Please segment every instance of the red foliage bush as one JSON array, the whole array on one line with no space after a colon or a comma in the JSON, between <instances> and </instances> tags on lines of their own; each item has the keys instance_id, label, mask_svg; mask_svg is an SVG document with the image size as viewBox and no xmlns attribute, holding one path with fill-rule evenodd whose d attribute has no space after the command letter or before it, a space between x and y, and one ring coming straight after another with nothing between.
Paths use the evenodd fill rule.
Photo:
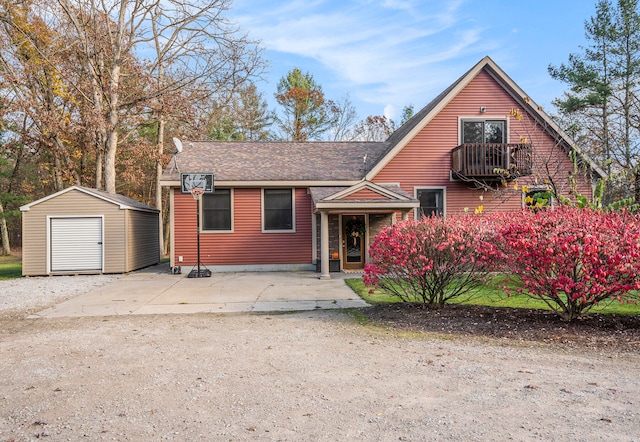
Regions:
<instances>
[{"instance_id":1,"label":"red foliage bush","mask_svg":"<svg viewBox=\"0 0 640 442\"><path fill-rule=\"evenodd\" d=\"M480 243L487 226L482 217L465 216L448 218L430 217L419 222L411 221L396 224L383 230L374 240L369 249L370 261L365 267L364 284L375 286L397 297L405 302L418 302L434 306L443 306L446 301L469 292L482 283L487 272L487 262L476 258L475 248Z\"/></svg>"},{"instance_id":2,"label":"red foliage bush","mask_svg":"<svg viewBox=\"0 0 640 442\"><path fill-rule=\"evenodd\" d=\"M640 221L637 216L625 213L605 213L598 211L568 207L560 207L553 210L544 210L536 213L527 210L516 213L490 215L488 219L493 223L493 237L483 243L478 249L480 259L506 273L507 288L542 300L568 322L575 319L602 301L610 299L625 302L637 300L637 291L640 287Z\"/></svg>"}]
</instances>

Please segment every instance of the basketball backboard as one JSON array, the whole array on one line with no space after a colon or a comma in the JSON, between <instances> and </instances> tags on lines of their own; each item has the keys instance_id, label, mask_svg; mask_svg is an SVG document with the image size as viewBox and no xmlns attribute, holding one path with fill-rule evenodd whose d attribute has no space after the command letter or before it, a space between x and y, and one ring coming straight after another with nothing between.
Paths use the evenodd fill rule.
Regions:
<instances>
[{"instance_id":1,"label":"basketball backboard","mask_svg":"<svg viewBox=\"0 0 640 442\"><path fill-rule=\"evenodd\" d=\"M202 192L209 193L214 191L214 177L212 173L181 173L181 189L182 193L191 193L192 189L197 188L202 189Z\"/></svg>"}]
</instances>

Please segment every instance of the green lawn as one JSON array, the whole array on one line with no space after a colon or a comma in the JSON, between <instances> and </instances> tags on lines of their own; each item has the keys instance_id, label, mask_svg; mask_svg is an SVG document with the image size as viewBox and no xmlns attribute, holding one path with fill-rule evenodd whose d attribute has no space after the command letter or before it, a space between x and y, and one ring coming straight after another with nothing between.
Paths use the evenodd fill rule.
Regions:
<instances>
[{"instance_id":1,"label":"green lawn","mask_svg":"<svg viewBox=\"0 0 640 442\"><path fill-rule=\"evenodd\" d=\"M12 255L7 256L0 256L0 280L11 279L18 278L22 276L22 264L20 258Z\"/></svg>"},{"instance_id":2,"label":"green lawn","mask_svg":"<svg viewBox=\"0 0 640 442\"><path fill-rule=\"evenodd\" d=\"M549 310L549 308L543 301L531 298L525 295L513 295L509 297L505 294L501 287L502 277L497 277L486 285L481 287L473 295L461 297L451 302L454 303L476 305L483 305L495 307L523 308L542 309ZM361 278L351 278L344 280L357 294L370 304L384 304L402 302L397 298L376 289L370 294L371 287L365 286ZM640 305L636 304L622 304L616 301L607 301L590 310L591 313L630 314L640 314Z\"/></svg>"}]
</instances>

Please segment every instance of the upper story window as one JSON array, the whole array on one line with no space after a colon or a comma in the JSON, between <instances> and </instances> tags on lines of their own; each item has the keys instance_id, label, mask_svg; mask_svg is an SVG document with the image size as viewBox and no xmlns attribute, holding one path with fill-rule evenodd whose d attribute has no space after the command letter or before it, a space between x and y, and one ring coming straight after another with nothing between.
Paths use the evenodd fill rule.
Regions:
<instances>
[{"instance_id":1,"label":"upper story window","mask_svg":"<svg viewBox=\"0 0 640 442\"><path fill-rule=\"evenodd\" d=\"M263 189L263 231L294 231L294 210L293 189L289 188L275 188L271 189Z\"/></svg>"},{"instance_id":2,"label":"upper story window","mask_svg":"<svg viewBox=\"0 0 640 442\"><path fill-rule=\"evenodd\" d=\"M461 144L487 144L496 143L501 144L506 143L506 120L462 120L462 137Z\"/></svg>"},{"instance_id":3,"label":"upper story window","mask_svg":"<svg viewBox=\"0 0 640 442\"><path fill-rule=\"evenodd\" d=\"M204 193L202 196L202 231L232 231L231 189L222 189L216 188L213 193Z\"/></svg>"}]
</instances>

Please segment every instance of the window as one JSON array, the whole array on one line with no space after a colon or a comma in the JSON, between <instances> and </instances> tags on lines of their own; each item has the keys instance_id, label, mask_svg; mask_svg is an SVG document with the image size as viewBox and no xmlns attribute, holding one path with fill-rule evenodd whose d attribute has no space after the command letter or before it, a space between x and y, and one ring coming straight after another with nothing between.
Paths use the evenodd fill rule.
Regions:
<instances>
[{"instance_id":1,"label":"window","mask_svg":"<svg viewBox=\"0 0 640 442\"><path fill-rule=\"evenodd\" d=\"M502 120L462 120L462 144L480 144L497 143L499 144L506 143L506 133L505 129L506 121Z\"/></svg>"},{"instance_id":2,"label":"window","mask_svg":"<svg viewBox=\"0 0 640 442\"><path fill-rule=\"evenodd\" d=\"M528 208L533 211L545 210L547 208L552 208L552 195L549 189L531 189L523 194L523 200L524 206Z\"/></svg>"},{"instance_id":3,"label":"window","mask_svg":"<svg viewBox=\"0 0 640 442\"><path fill-rule=\"evenodd\" d=\"M231 190L232 189L222 189L216 188L213 193L204 193L202 203L202 231L228 231L232 230Z\"/></svg>"},{"instance_id":4,"label":"window","mask_svg":"<svg viewBox=\"0 0 640 442\"><path fill-rule=\"evenodd\" d=\"M416 196L420 203L419 213L416 219L420 219L424 217L435 216L444 216L444 188L426 189L422 189L416 189Z\"/></svg>"},{"instance_id":5,"label":"window","mask_svg":"<svg viewBox=\"0 0 640 442\"><path fill-rule=\"evenodd\" d=\"M292 189L263 189L263 226L265 231L294 231L294 213L293 194Z\"/></svg>"}]
</instances>

